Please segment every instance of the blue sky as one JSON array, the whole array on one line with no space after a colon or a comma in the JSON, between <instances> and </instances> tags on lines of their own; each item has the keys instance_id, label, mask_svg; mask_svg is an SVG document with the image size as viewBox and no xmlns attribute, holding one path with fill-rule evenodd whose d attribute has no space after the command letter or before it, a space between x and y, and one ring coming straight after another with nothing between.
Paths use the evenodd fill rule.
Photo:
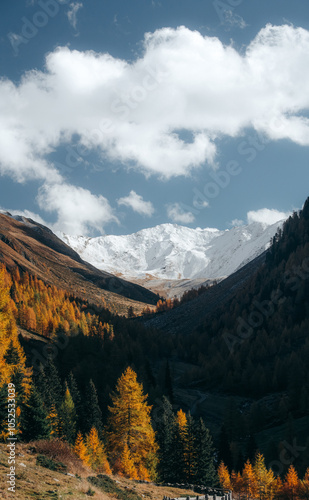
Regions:
<instances>
[{"instance_id":1,"label":"blue sky","mask_svg":"<svg viewBox=\"0 0 309 500\"><path fill-rule=\"evenodd\" d=\"M223 229L249 219L270 222L301 206L308 195L309 97L309 5L307 0L213 0L166 0L96 1L38 0L6 0L1 3L0 102L0 208L34 216L56 229L70 233L96 235L101 233L124 234L166 222L174 222L192 227L216 227Z\"/></svg>"}]
</instances>

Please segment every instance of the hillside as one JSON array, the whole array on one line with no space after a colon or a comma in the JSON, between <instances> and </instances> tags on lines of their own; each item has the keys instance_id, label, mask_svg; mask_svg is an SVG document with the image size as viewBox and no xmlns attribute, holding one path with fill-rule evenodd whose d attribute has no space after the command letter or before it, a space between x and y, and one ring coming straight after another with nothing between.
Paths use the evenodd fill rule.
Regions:
<instances>
[{"instance_id":1,"label":"hillside","mask_svg":"<svg viewBox=\"0 0 309 500\"><path fill-rule=\"evenodd\" d=\"M8 493L4 478L7 472L7 455L6 444L0 444L0 495L2 499L29 500L43 500L62 499L84 500L91 497L95 500L141 500L146 497L150 500L162 500L163 496L176 497L186 494L194 494L193 491L162 487L151 484L141 484L136 481L131 481L119 476L103 476L107 479L101 482L101 487L94 485L90 478L96 477L95 473L79 463L77 459L73 463L67 458L60 457L67 468L67 473L54 471L36 464L39 453L33 451L33 445L21 444L17 447L16 493Z\"/></svg>"},{"instance_id":2,"label":"hillside","mask_svg":"<svg viewBox=\"0 0 309 500\"><path fill-rule=\"evenodd\" d=\"M54 285L98 305L102 305L102 297L106 302L106 304L121 314L126 314L128 307L132 306L136 312L141 311L146 304L153 305L157 302L157 296L144 288L100 270L83 261L78 254L62 241L46 227L31 220L23 217L13 217L7 214L0 214L0 259L10 270L17 265L20 269L38 277L47 283Z\"/></svg>"}]
</instances>

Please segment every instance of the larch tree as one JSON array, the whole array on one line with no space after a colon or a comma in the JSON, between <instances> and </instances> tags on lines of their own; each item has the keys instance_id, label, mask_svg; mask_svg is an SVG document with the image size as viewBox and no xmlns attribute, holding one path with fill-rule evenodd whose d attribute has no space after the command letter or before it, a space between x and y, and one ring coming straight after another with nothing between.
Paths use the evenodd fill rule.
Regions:
<instances>
[{"instance_id":1,"label":"larch tree","mask_svg":"<svg viewBox=\"0 0 309 500\"><path fill-rule=\"evenodd\" d=\"M129 366L118 380L115 393L111 395L112 404L109 408L109 421L108 444L111 460L115 472L120 472L124 475L130 477L132 466L133 463L138 479L145 480L154 479L156 475L157 457L158 446L155 439L155 434L151 424L151 416L150 418L151 407L147 403L147 396L143 392L143 386L137 382L137 374ZM125 455L128 466L126 470L123 463Z\"/></svg>"},{"instance_id":2,"label":"larch tree","mask_svg":"<svg viewBox=\"0 0 309 500\"><path fill-rule=\"evenodd\" d=\"M243 490L246 499L248 500L252 498L255 498L257 493L257 481L254 469L249 459L245 462L245 463L242 474L242 478Z\"/></svg>"},{"instance_id":3,"label":"larch tree","mask_svg":"<svg viewBox=\"0 0 309 500\"><path fill-rule=\"evenodd\" d=\"M296 500L298 496L297 494L299 485L299 481L297 473L293 465L290 465L290 466L286 475L285 480L283 486L284 493L288 496L289 500Z\"/></svg>"},{"instance_id":4,"label":"larch tree","mask_svg":"<svg viewBox=\"0 0 309 500\"><path fill-rule=\"evenodd\" d=\"M230 474L228 469L224 462L221 462L218 468L218 476L220 485L225 489L226 489L230 490L232 487Z\"/></svg>"},{"instance_id":5,"label":"larch tree","mask_svg":"<svg viewBox=\"0 0 309 500\"><path fill-rule=\"evenodd\" d=\"M302 481L300 481L299 486L299 497L303 500L309 500L309 466L306 471L305 475Z\"/></svg>"},{"instance_id":6,"label":"larch tree","mask_svg":"<svg viewBox=\"0 0 309 500\"><path fill-rule=\"evenodd\" d=\"M263 455L259 451L256 455L254 465L254 470L256 478L257 484L257 489L260 500L270 500L272 493L275 477L271 469L269 471L265 464L265 460Z\"/></svg>"},{"instance_id":7,"label":"larch tree","mask_svg":"<svg viewBox=\"0 0 309 500\"><path fill-rule=\"evenodd\" d=\"M98 472L106 473L107 474L111 474L111 471L107 457L104 446L102 442L99 438L97 429L94 426L86 437L86 442L87 454L89 458L88 462L92 469Z\"/></svg>"},{"instance_id":8,"label":"larch tree","mask_svg":"<svg viewBox=\"0 0 309 500\"><path fill-rule=\"evenodd\" d=\"M10 294L10 290L12 283L11 278L4 265L0 265L0 388L9 383L15 383L19 386L15 388L18 404L26 397L30 394L32 370L26 367L26 357L18 339L18 335L15 318L13 312L13 306Z\"/></svg>"},{"instance_id":9,"label":"larch tree","mask_svg":"<svg viewBox=\"0 0 309 500\"><path fill-rule=\"evenodd\" d=\"M90 457L88 453L86 444L80 431L79 431L77 435L74 447L74 451L83 462L86 466L90 464Z\"/></svg>"}]
</instances>

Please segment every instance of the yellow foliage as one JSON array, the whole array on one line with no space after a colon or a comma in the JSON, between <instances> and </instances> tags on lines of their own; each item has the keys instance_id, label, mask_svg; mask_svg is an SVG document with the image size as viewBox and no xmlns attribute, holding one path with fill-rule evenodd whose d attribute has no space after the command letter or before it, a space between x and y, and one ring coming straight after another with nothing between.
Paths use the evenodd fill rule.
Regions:
<instances>
[{"instance_id":1,"label":"yellow foliage","mask_svg":"<svg viewBox=\"0 0 309 500\"><path fill-rule=\"evenodd\" d=\"M111 474L111 470L108 462L103 443L99 439L97 430L94 426L86 437L86 443L87 453L89 457L89 464L96 472L100 472L108 474Z\"/></svg>"},{"instance_id":2,"label":"yellow foliage","mask_svg":"<svg viewBox=\"0 0 309 500\"><path fill-rule=\"evenodd\" d=\"M155 440L155 434L151 425L151 420L150 416L151 408L146 401L147 397L143 392L143 386L137 382L137 374L129 367L119 379L116 388L116 393L111 396L113 404L109 409L110 413L109 424L108 444L113 465L115 472L122 472L127 469L134 471L130 464L132 462L137 472L138 479L155 478L156 458L156 454L158 447ZM129 464L128 466L121 463L123 459ZM136 474L131 472L126 474L128 477Z\"/></svg>"},{"instance_id":3,"label":"yellow foliage","mask_svg":"<svg viewBox=\"0 0 309 500\"><path fill-rule=\"evenodd\" d=\"M87 448L82 435L80 431L79 431L77 435L76 442L75 441L74 451L79 457L83 462L86 466L90 464L90 458L87 451Z\"/></svg>"}]
</instances>

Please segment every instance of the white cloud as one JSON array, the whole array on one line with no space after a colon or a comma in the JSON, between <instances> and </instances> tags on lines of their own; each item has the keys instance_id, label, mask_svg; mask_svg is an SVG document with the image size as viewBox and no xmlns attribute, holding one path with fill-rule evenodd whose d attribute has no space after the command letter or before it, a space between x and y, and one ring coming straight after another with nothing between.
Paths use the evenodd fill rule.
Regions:
<instances>
[{"instance_id":1,"label":"white cloud","mask_svg":"<svg viewBox=\"0 0 309 500\"><path fill-rule=\"evenodd\" d=\"M77 14L79 10L83 7L83 4L78 2L74 2L76 3L71 3L69 7L70 7L67 13L67 15L69 22L74 29L76 30L77 28Z\"/></svg>"},{"instance_id":2,"label":"white cloud","mask_svg":"<svg viewBox=\"0 0 309 500\"><path fill-rule=\"evenodd\" d=\"M270 209L265 208L255 211L249 211L247 214L248 225L254 222L257 222L262 223L266 225L270 225L275 224L275 223L286 219L289 217L290 213L281 212L275 209Z\"/></svg>"},{"instance_id":3,"label":"white cloud","mask_svg":"<svg viewBox=\"0 0 309 500\"><path fill-rule=\"evenodd\" d=\"M163 178L189 174L206 163L215 169L217 149L223 136L239 137L250 127L272 140L289 139L300 145L309 145L309 120L306 116L309 106L309 31L288 25L276 26L267 25L258 34L243 54L232 47L223 45L218 38L205 36L184 27L176 29L164 28L145 36L143 56L131 63L91 51L81 52L62 47L47 55L44 72L34 70L25 74L19 85L4 79L0 81L0 172L11 176L20 181L31 178L39 178L58 183L64 182L56 169L47 159L47 155L76 135L83 145L95 150L104 159L119 161L148 175L155 174ZM186 142L179 131L190 132L192 141Z\"/></svg>"},{"instance_id":4,"label":"white cloud","mask_svg":"<svg viewBox=\"0 0 309 500\"><path fill-rule=\"evenodd\" d=\"M53 230L58 231L62 231L71 235L86 235L93 230L103 232L105 224L118 221L111 208L107 199L102 196L93 195L89 190L65 184L46 184L40 188L37 200L41 209L47 212L56 212L57 216L57 222L52 225Z\"/></svg>"},{"instance_id":5,"label":"white cloud","mask_svg":"<svg viewBox=\"0 0 309 500\"><path fill-rule=\"evenodd\" d=\"M179 203L175 203L167 206L167 214L170 219L175 223L188 224L193 223L195 219L194 215L190 212L185 212L181 207Z\"/></svg>"},{"instance_id":6,"label":"white cloud","mask_svg":"<svg viewBox=\"0 0 309 500\"><path fill-rule=\"evenodd\" d=\"M154 208L151 202L144 201L142 197L143 196L138 195L134 190L131 190L129 195L125 197L123 197L118 200L117 201L118 205L123 205L131 208L136 212L142 215L151 216L152 216L154 212Z\"/></svg>"}]
</instances>

